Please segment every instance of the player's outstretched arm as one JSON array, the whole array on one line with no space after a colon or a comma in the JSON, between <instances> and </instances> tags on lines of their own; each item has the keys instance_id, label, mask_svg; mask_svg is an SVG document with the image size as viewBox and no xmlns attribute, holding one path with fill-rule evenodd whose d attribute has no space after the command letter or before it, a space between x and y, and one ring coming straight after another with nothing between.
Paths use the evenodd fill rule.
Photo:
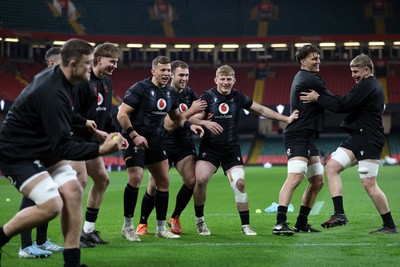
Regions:
<instances>
[{"instance_id":1,"label":"player's outstretched arm","mask_svg":"<svg viewBox=\"0 0 400 267\"><path fill-rule=\"evenodd\" d=\"M269 108L259 104L258 103L253 101L253 103L249 110L262 116L266 118L281 121L289 124L290 123L294 120L298 118L298 114L299 114L298 110L295 110L289 117L278 113Z\"/></svg>"}]
</instances>

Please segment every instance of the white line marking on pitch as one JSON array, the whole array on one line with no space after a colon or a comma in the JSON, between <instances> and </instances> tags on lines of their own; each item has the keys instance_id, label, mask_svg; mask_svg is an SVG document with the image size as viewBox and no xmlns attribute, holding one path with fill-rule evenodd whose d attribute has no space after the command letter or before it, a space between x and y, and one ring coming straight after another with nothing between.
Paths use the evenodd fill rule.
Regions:
<instances>
[{"instance_id":1,"label":"white line marking on pitch","mask_svg":"<svg viewBox=\"0 0 400 267\"><path fill-rule=\"evenodd\" d=\"M307 246L312 247L322 246L327 247L341 247L345 246L350 247L373 247L400 246L400 243L392 243L388 244L378 243L380 244L374 243L356 243L352 244L348 243L316 243L308 244L304 243L292 244L281 244L261 242L259 243L247 243L243 242L227 243L209 243L211 242L185 243L153 243L154 242L148 243L141 242L137 245L144 246L160 246L177 247L200 246L207 246L212 247L227 246L225 247L233 246L231 247L242 246L254 247L263 246L272 246L277 247L275 246L288 247L303 247Z\"/></svg>"},{"instance_id":2,"label":"white line marking on pitch","mask_svg":"<svg viewBox=\"0 0 400 267\"><path fill-rule=\"evenodd\" d=\"M324 201L317 201L314 205L310 213L310 215L318 215L322 208L324 204Z\"/></svg>"}]
</instances>

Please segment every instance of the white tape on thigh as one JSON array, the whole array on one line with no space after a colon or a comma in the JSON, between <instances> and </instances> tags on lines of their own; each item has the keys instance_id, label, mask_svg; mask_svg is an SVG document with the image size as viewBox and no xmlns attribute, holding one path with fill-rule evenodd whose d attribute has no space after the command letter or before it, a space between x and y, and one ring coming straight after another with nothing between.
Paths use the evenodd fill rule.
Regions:
<instances>
[{"instance_id":1,"label":"white tape on thigh","mask_svg":"<svg viewBox=\"0 0 400 267\"><path fill-rule=\"evenodd\" d=\"M54 181L58 184L58 187L60 187L69 181L73 180L77 180L77 174L75 170L68 164L69 165L64 165L56 169L51 175L52 176Z\"/></svg>"},{"instance_id":2,"label":"white tape on thigh","mask_svg":"<svg viewBox=\"0 0 400 267\"><path fill-rule=\"evenodd\" d=\"M22 192L22 191L25 187L27 185L32 181L38 177L46 173L46 171L42 171L42 172L36 174L27 179L25 182L23 182L19 189L20 192Z\"/></svg>"},{"instance_id":3,"label":"white tape on thigh","mask_svg":"<svg viewBox=\"0 0 400 267\"><path fill-rule=\"evenodd\" d=\"M288 173L293 173L306 174L308 169L307 164L307 162L299 160L289 160L287 165L287 169Z\"/></svg>"},{"instance_id":4,"label":"white tape on thigh","mask_svg":"<svg viewBox=\"0 0 400 267\"><path fill-rule=\"evenodd\" d=\"M340 163L343 167L345 169L351 166L351 160L350 158L344 150L339 147L336 151L332 153L331 158L332 159L333 159Z\"/></svg>"},{"instance_id":5,"label":"white tape on thigh","mask_svg":"<svg viewBox=\"0 0 400 267\"><path fill-rule=\"evenodd\" d=\"M56 197L60 196L58 190L58 185L50 178L52 177L46 177L45 179L40 182L35 186L32 189L28 196L28 197L38 205L43 203L55 197Z\"/></svg>"},{"instance_id":6,"label":"white tape on thigh","mask_svg":"<svg viewBox=\"0 0 400 267\"><path fill-rule=\"evenodd\" d=\"M379 165L380 164L366 161L359 161L358 164L358 169L359 175L361 179L366 178L376 177L378 174Z\"/></svg>"},{"instance_id":7,"label":"white tape on thigh","mask_svg":"<svg viewBox=\"0 0 400 267\"><path fill-rule=\"evenodd\" d=\"M323 165L319 162L313 164L308 166L308 169L306 175L307 178L310 178L317 175L323 175L324 171L324 169Z\"/></svg>"},{"instance_id":8,"label":"white tape on thigh","mask_svg":"<svg viewBox=\"0 0 400 267\"><path fill-rule=\"evenodd\" d=\"M245 179L244 177L245 173L243 168L232 168L230 171L229 177L231 187L234 193L236 202L239 203L247 203L248 200L247 193L242 193L237 187L237 181L240 179Z\"/></svg>"}]
</instances>

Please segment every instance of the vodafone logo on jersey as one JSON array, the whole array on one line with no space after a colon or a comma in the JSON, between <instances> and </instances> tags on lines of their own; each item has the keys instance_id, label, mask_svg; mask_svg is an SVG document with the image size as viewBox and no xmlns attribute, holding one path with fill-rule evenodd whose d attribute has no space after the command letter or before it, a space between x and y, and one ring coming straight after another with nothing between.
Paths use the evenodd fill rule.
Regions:
<instances>
[{"instance_id":1,"label":"vodafone logo on jersey","mask_svg":"<svg viewBox=\"0 0 400 267\"><path fill-rule=\"evenodd\" d=\"M181 103L180 105L179 103L179 109L180 113L182 113L186 111L187 109L188 111L188 107L185 103Z\"/></svg>"},{"instance_id":2,"label":"vodafone logo on jersey","mask_svg":"<svg viewBox=\"0 0 400 267\"><path fill-rule=\"evenodd\" d=\"M221 103L223 104L220 104L218 109L220 113L224 115L228 113L229 111L229 106L225 103Z\"/></svg>"},{"instance_id":3,"label":"vodafone logo on jersey","mask_svg":"<svg viewBox=\"0 0 400 267\"><path fill-rule=\"evenodd\" d=\"M167 107L167 103L165 99L162 98L158 100L157 103L157 107L159 110L163 110Z\"/></svg>"},{"instance_id":4,"label":"vodafone logo on jersey","mask_svg":"<svg viewBox=\"0 0 400 267\"><path fill-rule=\"evenodd\" d=\"M99 106L103 103L104 99L105 98L101 95L103 94L98 93L97 97L98 95L97 99L98 105Z\"/></svg>"}]
</instances>

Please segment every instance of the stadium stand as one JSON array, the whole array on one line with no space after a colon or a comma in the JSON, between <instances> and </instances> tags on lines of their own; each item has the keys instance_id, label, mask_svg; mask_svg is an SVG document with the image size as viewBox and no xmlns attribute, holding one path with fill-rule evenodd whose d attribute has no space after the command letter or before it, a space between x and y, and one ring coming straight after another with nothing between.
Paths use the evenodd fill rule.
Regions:
<instances>
[{"instance_id":1,"label":"stadium stand","mask_svg":"<svg viewBox=\"0 0 400 267\"><path fill-rule=\"evenodd\" d=\"M65 18L58 17L54 17L48 6L46 1L25 1L3 0L0 3L0 20L2 23L1 28L9 29L32 32L39 32L73 34L74 33L73 29Z\"/></svg>"},{"instance_id":2,"label":"stadium stand","mask_svg":"<svg viewBox=\"0 0 400 267\"><path fill-rule=\"evenodd\" d=\"M390 149L391 155L392 158L396 158L400 163L400 134L392 134L388 136L388 140Z\"/></svg>"},{"instance_id":3,"label":"stadium stand","mask_svg":"<svg viewBox=\"0 0 400 267\"><path fill-rule=\"evenodd\" d=\"M284 149L283 139L281 135L276 136L268 136L264 139L264 143L261 150L257 160L257 164L263 164L268 162L272 164L282 165L287 163L287 159L286 152ZM340 135L340 138L338 138L339 135L332 136L326 135L316 140L315 144L320 152L321 157L325 158L335 151L336 149L345 138L344 136Z\"/></svg>"},{"instance_id":4,"label":"stadium stand","mask_svg":"<svg viewBox=\"0 0 400 267\"><path fill-rule=\"evenodd\" d=\"M281 0L279 1L272 1L279 6L279 20L271 20L269 23L269 36L280 36L284 35L288 36L309 35L313 36L322 34L327 35L354 34L367 34L374 30L374 20L371 18L366 18L360 0L360 5L349 5L347 0L325 1L318 2L318 5L312 5L313 13L318 14L318 19L314 16L305 16L303 12L299 12L298 7L306 3L295 0ZM359 26L363 24L363 28ZM289 20L284 18L291 18Z\"/></svg>"},{"instance_id":5,"label":"stadium stand","mask_svg":"<svg viewBox=\"0 0 400 267\"><path fill-rule=\"evenodd\" d=\"M259 36L259 21L252 16L254 9L261 1L256 0L248 1L233 0L228 2L207 0L200 1L156 0L131 1L115 0L105 8L96 0L72 0L78 11L77 23L81 24L88 36L116 37L122 40L125 37L147 37L156 38L168 36L165 26L160 19L155 19L151 11L156 2L170 3L174 10L172 25L175 37L202 38L215 38L215 44L220 44L218 38L230 37L237 38L250 38ZM373 14L370 0L356 0L353 5L349 5L347 0L325 1L313 6L313 13L319 16L305 16L295 8L303 4L296 0L273 0L274 10L274 18L269 20L263 36L281 38L303 36L313 36L316 44L321 36L350 36L363 34L372 35L379 33L399 34L400 17L397 13L400 9L400 1L386 1L387 7L382 15ZM263 78L258 76L256 62L243 51L242 62L236 62L230 56L226 57L220 51L218 55L218 63L232 65L236 72L237 83L235 87L243 93L271 107L280 104L289 104L291 82L300 67L290 58L293 51L289 50L282 58L268 48L264 55L273 55L264 61L266 68ZM74 28L65 17L56 16L50 6L53 1L3 0L0 3L0 28L27 33L31 32L44 33L75 34ZM44 68L41 63L25 62L14 62L0 59L0 76L1 82L0 99L13 100L34 76ZM150 76L150 59L166 50L144 55L138 48L128 60L124 58L118 68L113 74L114 92L119 98L123 98L127 89L136 82ZM322 59L320 74L331 91L336 94L343 95L354 85L347 61L327 60ZM189 85L199 95L214 86L215 66L213 53L205 53L191 62L185 59L190 64L190 78ZM397 59L383 58L388 64L388 75L381 80L386 85L388 104L400 104L400 61L397 51ZM286 156L280 136L264 140L260 154L256 160L258 164L269 162L276 164L286 164ZM321 138L317 143L323 152L329 154L331 149L337 146L332 139ZM254 138L244 138L243 143L243 156L247 159L254 147ZM389 139L390 148L396 149L395 140ZM364 52L366 46L352 52ZM127 50L121 42L125 55ZM178 52L170 58L179 57ZM12 67L2 68L7 64ZM378 53L372 50L373 56Z\"/></svg>"},{"instance_id":6,"label":"stadium stand","mask_svg":"<svg viewBox=\"0 0 400 267\"><path fill-rule=\"evenodd\" d=\"M290 98L290 90L293 78L299 70L299 66L295 63L277 64L271 63L268 71L268 75L265 84L263 104L266 105L289 104ZM345 63L331 63L321 64L320 70L320 74L322 78L331 92L338 95L342 95L348 92L354 84L354 80L352 79L350 70L347 62Z\"/></svg>"},{"instance_id":7,"label":"stadium stand","mask_svg":"<svg viewBox=\"0 0 400 267\"><path fill-rule=\"evenodd\" d=\"M85 27L87 34L118 36L163 36L164 32L159 21L153 21L149 19L148 7L154 4L154 1L133 1L115 0L105 8L105 6L100 4L98 0L74 0L75 6L80 12L79 22Z\"/></svg>"}]
</instances>

